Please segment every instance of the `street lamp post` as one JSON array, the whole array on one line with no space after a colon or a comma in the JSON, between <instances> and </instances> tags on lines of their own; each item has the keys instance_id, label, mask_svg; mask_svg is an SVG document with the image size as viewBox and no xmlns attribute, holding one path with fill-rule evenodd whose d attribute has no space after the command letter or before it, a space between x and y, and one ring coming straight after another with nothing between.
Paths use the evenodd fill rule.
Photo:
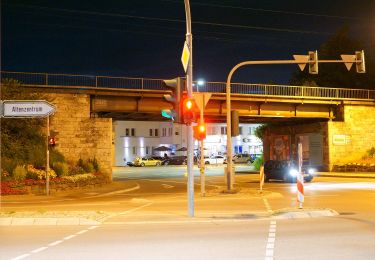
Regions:
<instances>
[{"instance_id":1,"label":"street lamp post","mask_svg":"<svg viewBox=\"0 0 375 260\"><path fill-rule=\"evenodd\" d=\"M188 180L187 187L188 193L187 191L188 201L188 213L189 217L194 217L194 186L193 163L193 129L191 124L187 124L187 166ZM193 62L192 55L193 57L192 46L191 19L190 6L189 0L184 0L186 17L186 43L189 49L190 57L186 73L187 93L188 98L193 98L192 80L193 76L192 70L193 66Z\"/></svg>"}]
</instances>

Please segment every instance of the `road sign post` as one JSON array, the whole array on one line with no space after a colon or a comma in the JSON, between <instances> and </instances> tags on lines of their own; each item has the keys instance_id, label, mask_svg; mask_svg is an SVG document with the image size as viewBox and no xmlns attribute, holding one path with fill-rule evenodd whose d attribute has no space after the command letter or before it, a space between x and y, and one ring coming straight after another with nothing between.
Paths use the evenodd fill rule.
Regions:
<instances>
[{"instance_id":1,"label":"road sign post","mask_svg":"<svg viewBox=\"0 0 375 260\"><path fill-rule=\"evenodd\" d=\"M200 110L200 124L204 124L204 109L212 95L211 93L194 93L194 97L197 105ZM204 197L205 195L205 172L204 151L204 142L202 139L200 142L200 172L201 192L201 196Z\"/></svg>"},{"instance_id":2,"label":"road sign post","mask_svg":"<svg viewBox=\"0 0 375 260\"><path fill-rule=\"evenodd\" d=\"M28 100L4 100L2 103L2 117L7 118L33 118L37 117L42 118L47 117L46 133L47 131L46 144L46 195L48 196L50 192L49 189L49 180L50 182L49 173L49 137L50 133L49 120L49 116L53 114L57 110L54 106L48 102L44 100L34 100L36 101Z\"/></svg>"},{"instance_id":3,"label":"road sign post","mask_svg":"<svg viewBox=\"0 0 375 260\"><path fill-rule=\"evenodd\" d=\"M297 199L299 206L298 204L299 209L302 209L303 208L304 198L304 177L302 169L303 159L303 155L302 142L301 144L302 139L300 139L300 143L298 143L298 165L297 184Z\"/></svg>"}]
</instances>

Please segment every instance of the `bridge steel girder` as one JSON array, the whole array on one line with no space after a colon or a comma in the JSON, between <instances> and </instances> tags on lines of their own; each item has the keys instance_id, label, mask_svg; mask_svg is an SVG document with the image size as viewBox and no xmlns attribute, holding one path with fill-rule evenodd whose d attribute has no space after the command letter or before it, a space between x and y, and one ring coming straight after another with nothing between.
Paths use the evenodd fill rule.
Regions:
<instances>
[{"instance_id":1,"label":"bridge steel girder","mask_svg":"<svg viewBox=\"0 0 375 260\"><path fill-rule=\"evenodd\" d=\"M238 110L242 122L256 120L260 118L267 119L277 119L308 118L333 119L334 116L331 110L331 105L340 105L337 101L323 103L314 101L309 102L298 100L289 100L289 103L284 100L264 99L245 98L240 96L232 98L232 110ZM144 115L148 114L150 119L154 119L156 114L160 114L161 109L172 109L171 104L165 101L162 96L156 97L154 96L144 95L140 98L139 96L92 96L92 103L91 112L100 114L106 117L111 115L119 119L123 118L129 121L129 114L133 114L132 119L137 120L137 113L142 114L141 118L144 119ZM221 95L213 95L206 107L204 113L208 122L225 122L226 109Z\"/></svg>"}]
</instances>

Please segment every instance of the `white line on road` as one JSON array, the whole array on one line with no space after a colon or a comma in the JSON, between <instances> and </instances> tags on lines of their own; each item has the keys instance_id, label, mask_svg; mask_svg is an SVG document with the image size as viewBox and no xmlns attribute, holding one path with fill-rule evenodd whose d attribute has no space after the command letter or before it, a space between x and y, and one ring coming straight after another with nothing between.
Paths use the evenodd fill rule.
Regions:
<instances>
[{"instance_id":1,"label":"white line on road","mask_svg":"<svg viewBox=\"0 0 375 260\"><path fill-rule=\"evenodd\" d=\"M64 240L68 240L75 237L77 235L70 235L68 236L63 238Z\"/></svg>"},{"instance_id":2,"label":"white line on road","mask_svg":"<svg viewBox=\"0 0 375 260\"><path fill-rule=\"evenodd\" d=\"M54 246L59 244L63 242L62 240L58 240L54 242L53 242L47 245L50 246Z\"/></svg>"},{"instance_id":3,"label":"white line on road","mask_svg":"<svg viewBox=\"0 0 375 260\"><path fill-rule=\"evenodd\" d=\"M92 226L87 229L92 230L99 227L100 226Z\"/></svg>"},{"instance_id":4,"label":"white line on road","mask_svg":"<svg viewBox=\"0 0 375 260\"><path fill-rule=\"evenodd\" d=\"M148 203L144 205L128 210L120 213L117 215L125 215L136 211L143 208L151 205L152 203L153 205L153 202L149 202L151 203Z\"/></svg>"},{"instance_id":5,"label":"white line on road","mask_svg":"<svg viewBox=\"0 0 375 260\"><path fill-rule=\"evenodd\" d=\"M271 221L270 223L268 237L267 241L266 248L265 260L273 260L274 258L274 253L276 234L276 221Z\"/></svg>"},{"instance_id":6,"label":"white line on road","mask_svg":"<svg viewBox=\"0 0 375 260\"><path fill-rule=\"evenodd\" d=\"M37 253L42 251L48 248L49 247L41 247L37 249L30 251L33 253Z\"/></svg>"},{"instance_id":7,"label":"white line on road","mask_svg":"<svg viewBox=\"0 0 375 260\"><path fill-rule=\"evenodd\" d=\"M17 260L25 258L29 256L31 254L24 254L22 255L11 259L13 260Z\"/></svg>"},{"instance_id":8,"label":"white line on road","mask_svg":"<svg viewBox=\"0 0 375 260\"><path fill-rule=\"evenodd\" d=\"M83 234L89 231L87 230L82 230L78 232L75 234L77 235Z\"/></svg>"},{"instance_id":9,"label":"white line on road","mask_svg":"<svg viewBox=\"0 0 375 260\"><path fill-rule=\"evenodd\" d=\"M14 258L11 259L13 260L17 260L25 258L31 255L31 254L35 254L45 250L49 248L57 245L65 241L75 237L78 235L84 234L90 230L92 230L99 227L100 226L90 226L88 229L82 230L75 233L75 234L64 237L62 240L58 240L48 244L47 246L41 247L33 250L26 254L24 254Z\"/></svg>"}]
</instances>

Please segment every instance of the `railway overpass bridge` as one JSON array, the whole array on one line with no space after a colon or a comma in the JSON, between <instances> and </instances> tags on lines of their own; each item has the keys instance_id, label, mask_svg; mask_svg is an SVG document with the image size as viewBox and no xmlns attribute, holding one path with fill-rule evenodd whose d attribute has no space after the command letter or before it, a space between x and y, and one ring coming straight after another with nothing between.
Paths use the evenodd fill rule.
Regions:
<instances>
[{"instance_id":1,"label":"railway overpass bridge","mask_svg":"<svg viewBox=\"0 0 375 260\"><path fill-rule=\"evenodd\" d=\"M240 122L272 122L274 126L265 138L265 158L272 158L279 156L274 150L275 140L281 136L288 136L287 143L293 151L297 136L309 134L318 134L322 137L319 142L324 168L331 169L333 165L349 161L361 156L370 148L375 145L375 91L364 89L349 89L259 84L231 83L232 110L239 110ZM145 121L155 120L166 121L161 116L161 109L172 109L172 105L164 99L164 95L171 92L163 84L162 79L93 76L39 73L8 72L2 71L2 79L16 79L24 86L49 95L57 107L57 111L51 121L51 129L58 143L58 149L68 157L83 157L94 156L99 159L106 170L110 173L112 146L112 120L136 120ZM206 82L203 86L193 85L193 92L211 92L212 96L204 112L208 122L225 122L226 109L225 82Z\"/></svg>"}]
</instances>

